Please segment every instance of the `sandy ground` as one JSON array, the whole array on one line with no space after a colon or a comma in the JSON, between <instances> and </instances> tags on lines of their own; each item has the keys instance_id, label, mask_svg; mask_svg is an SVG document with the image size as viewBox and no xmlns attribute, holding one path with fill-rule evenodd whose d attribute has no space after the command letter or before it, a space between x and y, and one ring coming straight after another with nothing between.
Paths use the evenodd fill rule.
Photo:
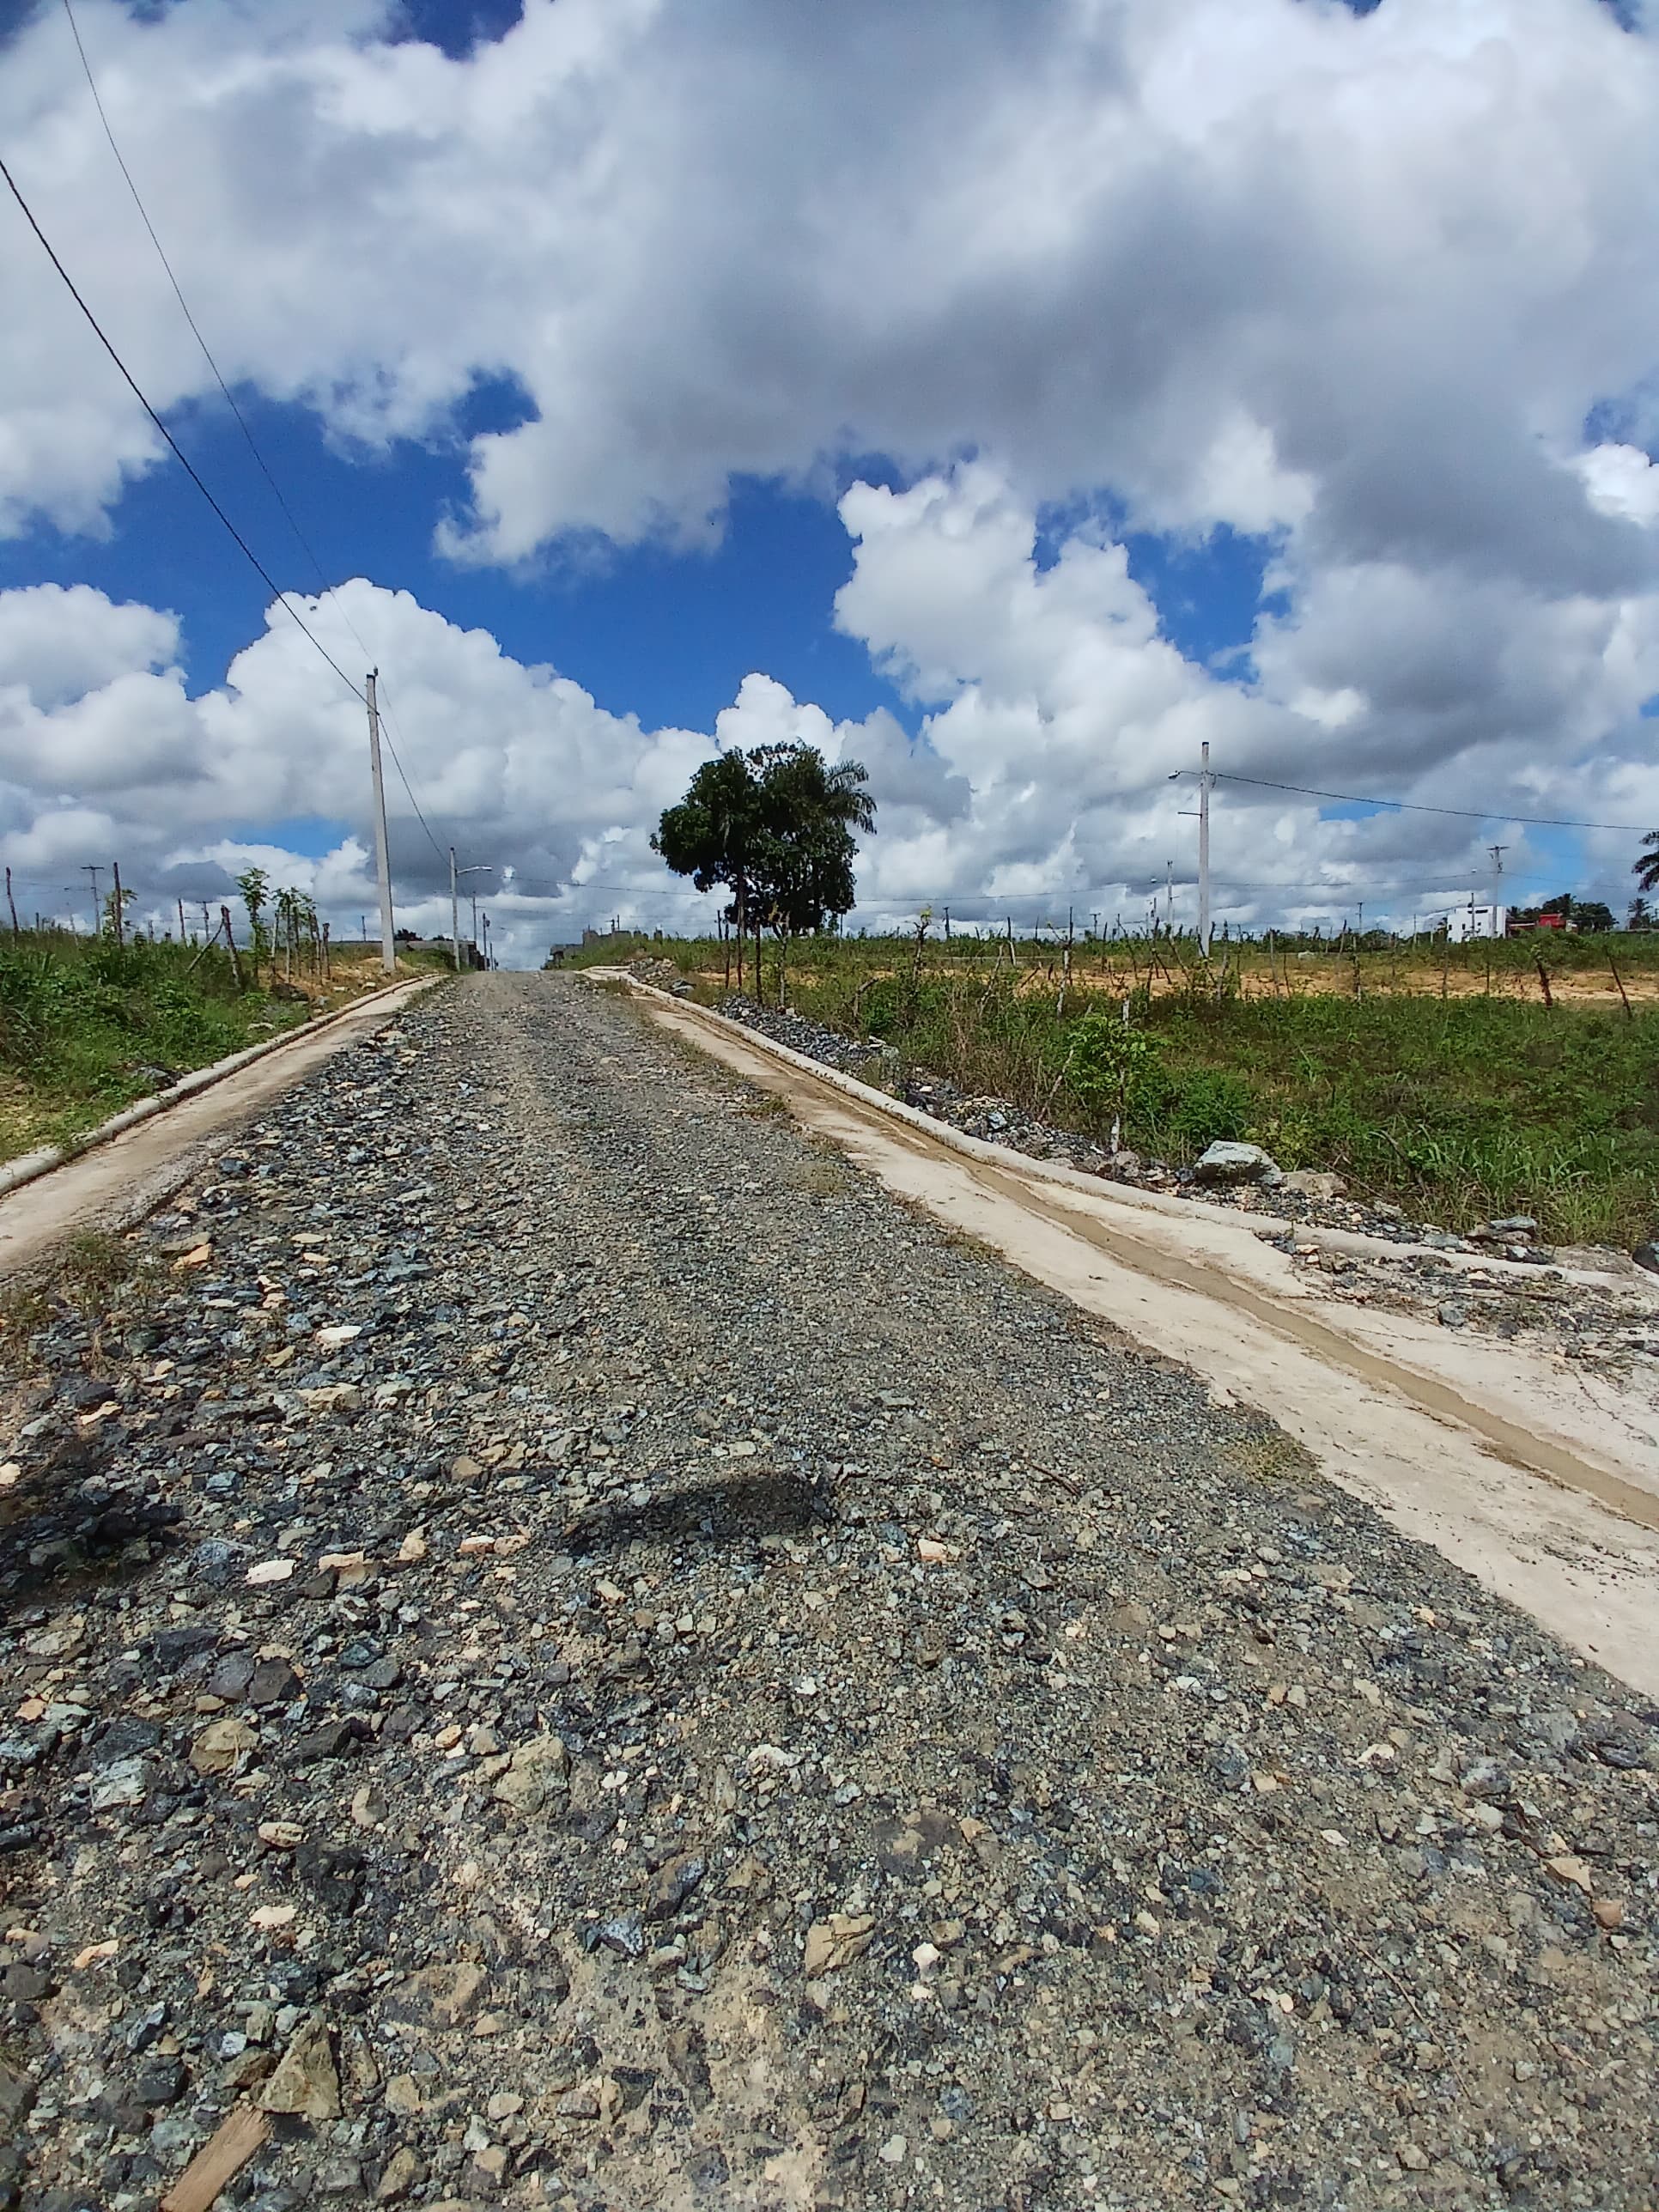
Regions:
<instances>
[{"instance_id":1,"label":"sandy ground","mask_svg":"<svg viewBox=\"0 0 1659 2212\"><path fill-rule=\"evenodd\" d=\"M1242 1224L1133 1205L1121 1194L927 1125L848 1079L835 1076L687 1004L650 993L645 1000L653 1020L785 1101L805 1125L939 1220L994 1247L1024 1271L1205 1377L1218 1397L1257 1407L1303 1443L1334 1480L1376 1505L1404 1533L1432 1543L1492 1590L1524 1607L1562 1639L1650 1696L1659 1694L1659 1425L1648 1401L1589 1382L1565 1362L1494 1341L1474 1343L1400 1316L1322 1301L1296 1275L1289 1261Z\"/></svg>"},{"instance_id":2,"label":"sandy ground","mask_svg":"<svg viewBox=\"0 0 1659 2212\"><path fill-rule=\"evenodd\" d=\"M346 1014L314 1036L298 1030L291 1043L0 1200L0 1277L28 1271L65 1235L90 1225L118 1229L137 1220L190 1178L210 1140L273 1099L333 1054L382 1027L430 984L423 976Z\"/></svg>"}]
</instances>

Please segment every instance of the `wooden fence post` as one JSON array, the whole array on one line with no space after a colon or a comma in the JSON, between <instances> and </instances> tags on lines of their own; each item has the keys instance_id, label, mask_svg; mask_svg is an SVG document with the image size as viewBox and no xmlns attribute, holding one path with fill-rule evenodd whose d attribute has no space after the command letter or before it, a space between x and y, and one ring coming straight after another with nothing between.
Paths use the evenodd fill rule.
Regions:
<instances>
[{"instance_id":1,"label":"wooden fence post","mask_svg":"<svg viewBox=\"0 0 1659 2212\"><path fill-rule=\"evenodd\" d=\"M236 988L240 992L244 988L240 961L234 943L229 907L224 903L221 905L221 923L229 952Z\"/></svg>"}]
</instances>

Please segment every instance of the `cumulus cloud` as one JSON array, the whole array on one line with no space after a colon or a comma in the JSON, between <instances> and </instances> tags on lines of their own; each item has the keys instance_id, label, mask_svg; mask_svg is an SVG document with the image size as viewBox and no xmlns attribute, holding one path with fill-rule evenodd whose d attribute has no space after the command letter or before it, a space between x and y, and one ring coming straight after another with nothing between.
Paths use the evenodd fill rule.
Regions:
<instances>
[{"instance_id":1,"label":"cumulus cloud","mask_svg":"<svg viewBox=\"0 0 1659 2212\"><path fill-rule=\"evenodd\" d=\"M968 445L992 453L1033 500L1107 482L1161 526L1294 527L1350 559L1465 559L1554 588L1631 587L1651 559L1640 532L1588 499L1572 462L1593 406L1633 398L1659 363L1659 298L1638 272L1659 220L1659 48L1594 0L1395 0L1363 17L1326 0L1074 0L905 12L858 0L827 15L749 0L528 0L517 27L462 59L380 40L389 9L207 0L154 15L88 0L82 24L113 122L232 374L312 405L347 436L417 435L442 422L482 375L513 379L531 419L472 442L473 510L449 529L457 552L510 562L568 530L696 538L715 525L732 471L803 473L835 450L886 452L919 469ZM44 9L7 52L0 119L17 174L163 404L203 389L204 371L142 249L57 13ZM10 414L0 496L83 527L155 445L20 224L0 228L8 316L0 355Z\"/></svg>"},{"instance_id":2,"label":"cumulus cloud","mask_svg":"<svg viewBox=\"0 0 1659 2212\"><path fill-rule=\"evenodd\" d=\"M857 545L854 576L837 598L836 618L912 696L931 705L919 750L940 783L971 799L879 841L861 881L870 902L954 895L958 911L993 914L1000 899L1133 913L1172 868L1184 919L1193 915L1192 774L1206 741L1224 781L1215 807L1218 911L1248 920L1282 914L1403 913L1489 873L1485 837L1505 838L1512 880L1546 858L1515 817L1659 819L1659 787L1639 710L1659 689L1659 594L1555 599L1446 571L1430 578L1395 563L1313 570L1291 594L1295 612L1258 621L1250 677L1230 678L1185 658L1163 633L1157 607L1130 574L1124 546L1085 526L1040 564L1036 515L995 471L975 463L896 493L860 484L841 503ZM1335 819L1315 799L1273 789L1283 782L1410 798L1423 806L1491 811L1496 825L1424 813ZM1607 842L1596 859L1628 867ZM946 850L932 834L949 819Z\"/></svg>"},{"instance_id":3,"label":"cumulus cloud","mask_svg":"<svg viewBox=\"0 0 1659 2212\"><path fill-rule=\"evenodd\" d=\"M696 544L716 534L735 473L820 482L850 454L890 456L901 489L856 484L842 503L856 561L835 617L926 714L919 742L880 714L850 730L757 674L710 732L640 730L564 679L364 582L346 600L392 677L410 768L442 838L518 872L498 902L665 900L648 823L712 744L797 733L867 758L884 811L866 873L872 912L933 897L1134 900L1192 849L1182 769L1207 738L1230 773L1529 813L1659 817L1640 710L1658 688L1659 495L1649 453L1659 379L1659 292L1644 278L1659 215L1659 41L1595 0L1392 0L1362 15L1329 0L969 0L952 9L781 9L764 0L527 0L517 27L458 60L404 40L380 0L200 0L161 12L82 0L79 17L113 125L229 377L313 409L337 442L453 436L481 379L518 392L526 420L469 442L471 505L434 525L455 560L520 564L573 533ZM316 662L279 613L215 691L186 695L170 616L45 590L0 598L0 751L15 855L51 874L120 836L157 869L215 874L243 834L307 812L350 823L331 878L345 903L363 896L360 709L320 689ZM9 162L142 380L163 408L200 395L206 374L122 195L62 20L42 9L5 47L0 125ZM0 225L0 530L96 531L157 444L20 221ZM1481 831L1449 817L1330 821L1293 795L1224 787L1237 912L1468 873ZM1201 540L1221 524L1267 542L1273 590L1245 661L1224 672L1184 659L1130 568L1122 526ZM398 830L403 872L419 896L436 893L438 865L412 821ZM1077 524L1040 560L1037 518L1054 508L1120 518Z\"/></svg>"},{"instance_id":4,"label":"cumulus cloud","mask_svg":"<svg viewBox=\"0 0 1659 2212\"><path fill-rule=\"evenodd\" d=\"M447 927L446 845L495 871L477 882L506 957L520 962L611 914L643 927L708 926L714 906L666 875L647 842L657 817L715 749L799 739L867 767L880 828L860 857L859 919L878 923L947 904L963 923L1139 915L1172 878L1179 917L1193 915L1193 772L1206 741L1224 777L1214 809L1218 918L1399 916L1442 905L1488 876L1486 838L1504 839L1511 882L1557 862L1516 817L1659 819L1659 784L1639 708L1659 687L1659 598L1521 601L1480 580L1424 580L1384 564L1322 573L1297 595L1298 613L1262 617L1248 676L1200 665L1170 642L1120 542L1086 520L1039 557L1038 516L1000 473L973 462L898 491L859 483L842 501L854 564L833 613L923 712L915 738L885 709L847 723L755 672L706 733L612 714L556 669L517 662L490 636L359 579L302 611L323 635L349 622L381 665L399 671L386 733L439 843L430 841L394 764L387 772L400 915L428 932ZM9 830L0 851L30 885L71 883L87 856L112 854L158 914L178 897L219 899L250 860L313 896L342 932L374 907L364 717L279 606L216 688L191 697L178 668L174 619L82 589L0 594L0 791ZM1333 818L1316 799L1273 787L1292 782L1364 792L1375 772L1425 805L1492 812L1498 828L1448 814ZM258 826L313 817L343 826L320 858L294 851ZM1593 856L1616 877L1630 857L1612 837Z\"/></svg>"},{"instance_id":5,"label":"cumulus cloud","mask_svg":"<svg viewBox=\"0 0 1659 2212\"><path fill-rule=\"evenodd\" d=\"M121 859L126 879L164 914L175 898L220 897L250 860L320 899L343 928L373 902L366 719L279 606L271 608L264 634L235 657L222 686L191 697L177 667L155 668L177 641L173 618L79 587L72 597L82 648L78 673L68 647L54 652L50 623L35 630L38 592L0 592L0 786L9 829L0 848L46 911L57 910L58 887L89 857ZM646 842L651 823L712 747L709 737L672 729L645 732L635 719L605 714L584 690L549 668L515 662L484 631L461 629L410 599L357 580L304 612L321 634L348 619L386 665L400 672L386 733L423 811L468 861L495 863L483 886L517 958L531 957L568 921L584 884L601 900L632 896L635 878L659 900L668 883ZM388 800L399 896L415 927L447 927L447 855L430 844L395 768L387 764ZM337 849L319 860L290 850L253 825L308 818L349 825ZM33 643L33 676L7 647L14 636ZM123 642L130 665L109 665Z\"/></svg>"}]
</instances>

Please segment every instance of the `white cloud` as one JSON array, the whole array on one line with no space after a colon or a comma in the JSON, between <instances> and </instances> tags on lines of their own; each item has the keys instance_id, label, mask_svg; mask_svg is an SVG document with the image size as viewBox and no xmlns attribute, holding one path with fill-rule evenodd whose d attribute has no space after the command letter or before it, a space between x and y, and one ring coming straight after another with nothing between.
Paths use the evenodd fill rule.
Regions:
<instances>
[{"instance_id":1,"label":"white cloud","mask_svg":"<svg viewBox=\"0 0 1659 2212\"><path fill-rule=\"evenodd\" d=\"M1414 797L1429 805L1632 821L1659 817L1659 781L1638 710L1659 685L1659 597L1553 601L1382 565L1318 573L1297 594L1297 615L1262 620L1248 684L1187 660L1168 639L1121 545L1084 522L1040 564L1036 514L994 471L974 463L896 493L860 483L842 502L855 561L835 616L927 710L915 741L885 710L843 724L763 673L750 673L711 732L641 729L550 668L517 663L492 638L359 579L306 615L324 636L349 620L379 664L399 671L387 732L441 842L498 871L479 886L509 960L538 960L545 944L613 914L665 927L711 915L649 852L650 829L714 748L800 739L867 766L880 823L860 863L860 916L875 921L950 904L959 919L1139 914L1169 873L1191 918L1193 769L1207 739L1218 769L1267 783L1223 783L1215 805L1218 915L1406 913L1485 877L1486 838L1502 837L1512 881L1555 864L1521 829L1421 814L1323 821L1317 801L1267 787L1285 781ZM0 787L1 851L51 911L86 859L112 856L159 913L177 896L217 900L250 860L313 896L342 933L374 909L364 717L279 607L217 688L191 699L172 659L179 641L173 618L81 592L0 595ZM400 915L428 932L447 928L447 869L388 768ZM320 860L288 851L256 825L308 817L344 823L348 833ZM1615 838L1597 845L1594 861L1617 878L1629 862Z\"/></svg>"},{"instance_id":2,"label":"white cloud","mask_svg":"<svg viewBox=\"0 0 1659 2212\"><path fill-rule=\"evenodd\" d=\"M1659 218L1659 46L1594 0L1392 0L1363 18L1324 0L984 0L910 11L854 0L829 15L755 0L527 0L519 27L462 61L382 38L391 11L368 0L198 0L153 15L82 0L79 17L112 123L228 377L313 408L337 440L447 436L480 378L515 384L532 419L471 445L473 507L444 526L456 558L520 562L568 532L697 542L716 531L734 471L822 481L826 456L890 454L908 489L854 486L842 505L857 558L836 617L930 714L918 746L886 715L848 730L757 675L711 732L649 732L404 597L353 583L345 601L388 672L410 769L444 842L517 867L524 951L544 926L538 887L583 884L581 919L665 889L645 834L711 744L798 733L869 761L884 811L866 872L872 897L1133 894L1191 850L1182 783L1204 738L1236 773L1526 812L1659 819L1641 703L1659 690L1659 472L1636 441L1659 416L1659 292L1644 278ZM363 823L361 720L280 614L215 692L187 696L172 617L50 586L0 596L0 761L13 858L52 876L119 838L143 867L217 880L228 844L300 813ZM42 9L3 50L0 137L20 182L140 379L164 409L203 393L205 374L114 173L62 20ZM157 442L15 216L0 228L0 530L93 530ZM1110 532L1079 524L1040 565L1035 516L1107 508L1197 541L1220 524L1271 538L1281 597L1232 680L1182 659ZM1407 884L1474 863L1481 830L1445 817L1322 824L1301 801L1232 785L1218 805L1218 857L1239 884ZM320 866L343 908L364 896L362 849L349 843ZM404 874L436 901L438 862L405 823Z\"/></svg>"},{"instance_id":3,"label":"white cloud","mask_svg":"<svg viewBox=\"0 0 1659 2212\"><path fill-rule=\"evenodd\" d=\"M527 0L520 25L463 61L374 38L381 9L206 0L141 19L111 0L84 0L82 26L117 131L229 374L311 404L346 435L417 435L441 424L481 374L514 378L535 419L472 445L476 511L450 529L456 550L510 562L567 530L699 537L718 519L732 471L806 472L825 452L884 450L919 467L969 446L993 456L1029 500L1106 483L1164 526L1294 527L1350 559L1467 559L1571 588L1629 587L1650 556L1626 523L1592 505L1572 465L1590 408L1636 395L1659 365L1659 295L1638 278L1659 219L1659 50L1593 0L1395 0L1367 17L1308 0L1074 0L902 12L858 0L829 19L752 0ZM156 399L202 391L205 374L122 195L61 20L47 9L14 40L0 76L0 127L20 180ZM0 498L83 527L155 442L20 222L0 226L0 272L15 307L0 335Z\"/></svg>"},{"instance_id":4,"label":"white cloud","mask_svg":"<svg viewBox=\"0 0 1659 2212\"><path fill-rule=\"evenodd\" d=\"M83 585L43 584L0 595L0 692L12 686L27 693L36 708L51 708L134 670L153 671L170 665L179 647L178 618L144 606L112 604L104 594Z\"/></svg>"},{"instance_id":5,"label":"white cloud","mask_svg":"<svg viewBox=\"0 0 1659 2212\"><path fill-rule=\"evenodd\" d=\"M281 609L272 609L265 633L234 659L225 685L191 699L176 667L150 672L178 642L172 619L82 588L69 595L82 650L78 677L52 626L61 605L33 592L0 593L0 817L9 824L0 851L52 912L83 860L120 859L127 882L154 898L217 896L250 859L328 903L337 926L355 927L356 909L372 905L366 719ZM385 665L400 672L388 733L429 819L472 860L514 868L524 890L495 903L523 922L512 949L520 959L537 953L578 907L540 896L577 880L593 881L595 899L627 898L636 878L656 903L672 888L646 843L650 826L712 747L709 738L673 729L644 732L632 717L613 717L555 671L516 663L485 632L463 630L413 601L357 580L307 617L321 630L347 617ZM390 763L387 794L400 895L420 927L447 927L447 858L429 844ZM313 861L238 825L308 818L344 821L353 833L325 860Z\"/></svg>"}]
</instances>

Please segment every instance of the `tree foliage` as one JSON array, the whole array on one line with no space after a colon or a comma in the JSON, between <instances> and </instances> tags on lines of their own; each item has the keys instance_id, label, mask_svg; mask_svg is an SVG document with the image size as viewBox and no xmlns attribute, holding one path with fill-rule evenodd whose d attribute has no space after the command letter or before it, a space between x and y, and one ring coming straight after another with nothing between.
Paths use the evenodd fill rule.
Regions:
<instances>
[{"instance_id":1,"label":"tree foliage","mask_svg":"<svg viewBox=\"0 0 1659 2212\"><path fill-rule=\"evenodd\" d=\"M852 761L830 765L816 748L794 742L725 752L698 768L682 802L663 812L651 843L673 872L690 877L700 892L725 886L732 895L726 916L740 935L769 928L782 945L793 935L823 930L851 909L855 901L856 833L873 834L876 811L863 766Z\"/></svg>"}]
</instances>

